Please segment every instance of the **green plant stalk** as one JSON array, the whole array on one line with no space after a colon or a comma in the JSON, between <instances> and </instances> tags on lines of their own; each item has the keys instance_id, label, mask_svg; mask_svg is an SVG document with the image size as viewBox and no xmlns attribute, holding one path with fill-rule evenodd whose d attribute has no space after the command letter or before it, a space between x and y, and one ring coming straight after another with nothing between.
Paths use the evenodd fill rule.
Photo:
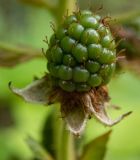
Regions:
<instances>
[{"instance_id":1,"label":"green plant stalk","mask_svg":"<svg viewBox=\"0 0 140 160\"><path fill-rule=\"evenodd\" d=\"M60 120L57 120L54 126L54 130L56 134L56 137L55 135L54 139L56 143L55 146L56 152L56 156L57 160L73 160L77 159L75 157L74 146L74 142L73 135L72 135L67 131L63 121L61 120L63 119L58 119ZM52 9L52 13L54 16L56 21L56 25L59 26L61 24L64 14L66 14L68 10L68 14L70 14L75 10L76 0L59 0L59 4L58 5L54 10L54 12ZM56 120L58 117L57 110L56 112Z\"/></svg>"},{"instance_id":2,"label":"green plant stalk","mask_svg":"<svg viewBox=\"0 0 140 160\"><path fill-rule=\"evenodd\" d=\"M56 25L58 26L62 21L64 14L66 14L68 10L68 12L69 14L73 12L75 9L76 4L76 0L59 0L57 5L54 5L50 3L52 2L48 0L44 1L46 0L18 0L20 1L27 4L38 7L38 8L42 8L47 10L50 11L50 12L54 17L56 21Z\"/></svg>"},{"instance_id":3,"label":"green plant stalk","mask_svg":"<svg viewBox=\"0 0 140 160\"><path fill-rule=\"evenodd\" d=\"M56 138L56 145L57 155L56 153L57 160L75 160L74 146L74 142L73 135L67 132L64 124L62 120L61 120L58 122L56 123L57 132L58 134ZM59 26L61 24L64 14L66 14L68 9L68 14L70 14L75 10L76 0L59 0L59 3L54 13L54 16L56 21L56 25ZM58 123L60 124L58 125L57 123Z\"/></svg>"},{"instance_id":4,"label":"green plant stalk","mask_svg":"<svg viewBox=\"0 0 140 160\"><path fill-rule=\"evenodd\" d=\"M60 136L60 140L59 147L60 149L58 155L58 160L75 160L74 153L73 153L74 151L73 146L74 148L73 139L73 135L71 134L67 131L66 130L65 126L64 125L62 121L62 126Z\"/></svg>"},{"instance_id":5,"label":"green plant stalk","mask_svg":"<svg viewBox=\"0 0 140 160\"><path fill-rule=\"evenodd\" d=\"M73 135L66 130L66 127L62 119L58 117L58 113L60 113L60 111L59 110L55 110L55 114L54 119L55 117L54 131L55 135L54 139L55 143L56 156L56 160L75 160L75 150L74 139Z\"/></svg>"},{"instance_id":6,"label":"green plant stalk","mask_svg":"<svg viewBox=\"0 0 140 160\"><path fill-rule=\"evenodd\" d=\"M55 16L57 27L60 23L61 25L62 19L63 21L63 16L68 13L69 14L71 14L74 10L75 12L76 0L59 0L59 3L55 10L57 12L54 12L54 18Z\"/></svg>"}]
</instances>

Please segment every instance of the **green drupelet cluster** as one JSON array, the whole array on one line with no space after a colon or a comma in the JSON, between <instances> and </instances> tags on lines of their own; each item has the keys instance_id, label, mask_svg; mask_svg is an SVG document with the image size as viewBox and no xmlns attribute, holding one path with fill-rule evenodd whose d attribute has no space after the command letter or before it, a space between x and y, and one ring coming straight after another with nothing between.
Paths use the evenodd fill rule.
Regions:
<instances>
[{"instance_id":1,"label":"green drupelet cluster","mask_svg":"<svg viewBox=\"0 0 140 160\"><path fill-rule=\"evenodd\" d=\"M69 16L65 18L64 22L52 36L49 43L49 47L46 53L47 61L48 59L47 67L49 71L53 81L54 86L59 87L64 90L68 92L79 91L77 92L88 91L92 88L99 87L99 86L107 84L110 80L115 69L116 55L115 42L109 28L102 23L100 16L94 14L90 11L81 11Z\"/></svg>"}]
</instances>

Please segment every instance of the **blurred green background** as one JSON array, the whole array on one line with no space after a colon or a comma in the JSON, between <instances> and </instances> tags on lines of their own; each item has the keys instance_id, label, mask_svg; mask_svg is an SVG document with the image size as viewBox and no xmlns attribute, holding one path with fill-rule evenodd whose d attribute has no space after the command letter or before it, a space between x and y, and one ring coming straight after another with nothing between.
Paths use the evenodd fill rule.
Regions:
<instances>
[{"instance_id":1,"label":"blurred green background","mask_svg":"<svg viewBox=\"0 0 140 160\"><path fill-rule=\"evenodd\" d=\"M42 77L46 70L46 61L42 54L42 59L36 59L19 65L13 68L0 68L0 160L25 160L32 159L33 155L25 141L27 135L31 135L39 141L41 141L41 136L46 117L54 106L46 107L39 105L34 105L26 103L22 100L11 93L8 87L8 82L11 81L18 87L22 87L32 81L34 76ZM105 160L140 160L140 95L140 78L132 73L125 71L113 78L109 86L110 95L112 99L110 103L121 106L121 110L117 111L110 109L110 115L115 118L117 116L122 113L132 110L133 114L128 117L119 124L113 127L113 132L108 144L108 149ZM47 48L47 47L43 40L47 34L48 39L51 36L52 30L50 26L50 22L55 20L54 19L50 12L44 9L30 6L23 4L16 0L0 0L0 41L5 42L10 44L27 45L37 48L40 48L40 55L42 47ZM80 0L79 4L82 9L87 8L90 4L95 8L99 8L103 4L102 14L108 15L120 14L124 12L140 9L140 1L138 0L130 1L132 0L105 0L107 1L99 0L89 1L89 4L85 0ZM104 127L93 119L87 123L85 141L88 142L92 139L100 135L110 129ZM139 19L139 25L140 23L140 17Z\"/></svg>"}]
</instances>

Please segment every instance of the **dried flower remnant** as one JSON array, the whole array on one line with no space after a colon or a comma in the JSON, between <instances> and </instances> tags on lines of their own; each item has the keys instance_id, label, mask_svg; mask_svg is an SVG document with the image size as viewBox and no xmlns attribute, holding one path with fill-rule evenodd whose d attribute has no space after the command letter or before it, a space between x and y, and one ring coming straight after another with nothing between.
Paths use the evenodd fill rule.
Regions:
<instances>
[{"instance_id":1,"label":"dried flower remnant","mask_svg":"<svg viewBox=\"0 0 140 160\"><path fill-rule=\"evenodd\" d=\"M79 135L83 130L88 119L94 116L98 120L105 125L110 126L114 125L120 121L131 112L124 114L115 120L114 121L109 118L105 110L106 106L110 99L108 93L106 85L110 80L113 74L115 69L116 57L116 47L114 39L108 27L102 23L103 21L100 16L96 15L89 11L79 11L71 15L66 18L61 26L55 31L50 40L48 50L46 51L46 55L48 62L47 66L49 71L43 78L35 81L30 85L22 89L18 89L13 87L9 85L12 91L18 95L24 98L26 101L31 102L39 103L47 105L59 102L61 107L61 112L62 116L66 122L70 131L76 135Z\"/></svg>"},{"instance_id":2,"label":"dried flower remnant","mask_svg":"<svg viewBox=\"0 0 140 160\"><path fill-rule=\"evenodd\" d=\"M137 31L132 28L128 25L129 26L123 26L115 25L117 26L112 26L111 30L116 33L116 39L117 39L121 42L118 45L117 49L119 50L123 50L121 49L125 48L125 50L123 54L125 55L125 59L122 60L124 61L118 61L117 64L117 69L126 69L132 71L134 71L132 72L137 74L135 75L140 75L140 46L139 48L140 41L140 37Z\"/></svg>"}]
</instances>

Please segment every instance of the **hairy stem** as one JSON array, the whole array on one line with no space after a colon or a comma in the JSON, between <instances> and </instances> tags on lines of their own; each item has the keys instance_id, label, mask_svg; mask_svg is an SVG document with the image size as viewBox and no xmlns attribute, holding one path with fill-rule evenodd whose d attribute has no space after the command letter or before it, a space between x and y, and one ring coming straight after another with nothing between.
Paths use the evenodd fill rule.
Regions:
<instances>
[{"instance_id":1,"label":"hairy stem","mask_svg":"<svg viewBox=\"0 0 140 160\"><path fill-rule=\"evenodd\" d=\"M51 143L53 143L53 147L55 152L55 154L54 156L56 160L75 160L75 150L74 139L73 135L69 133L66 129L66 127L62 119L61 117L60 119L60 107L58 105L54 105L55 109L51 110L53 111L51 114L53 113L53 123L51 124L53 127L53 134L52 132L53 137L52 137L53 142ZM45 128L50 127L47 125L45 125ZM48 135L48 133L45 134ZM47 138L48 140L48 137Z\"/></svg>"},{"instance_id":2,"label":"hairy stem","mask_svg":"<svg viewBox=\"0 0 140 160\"><path fill-rule=\"evenodd\" d=\"M64 124L62 120L61 122L61 127L59 131L59 136L58 134L59 138L58 145L58 149L57 160L75 160L74 147L73 135L69 133L66 129Z\"/></svg>"}]
</instances>

